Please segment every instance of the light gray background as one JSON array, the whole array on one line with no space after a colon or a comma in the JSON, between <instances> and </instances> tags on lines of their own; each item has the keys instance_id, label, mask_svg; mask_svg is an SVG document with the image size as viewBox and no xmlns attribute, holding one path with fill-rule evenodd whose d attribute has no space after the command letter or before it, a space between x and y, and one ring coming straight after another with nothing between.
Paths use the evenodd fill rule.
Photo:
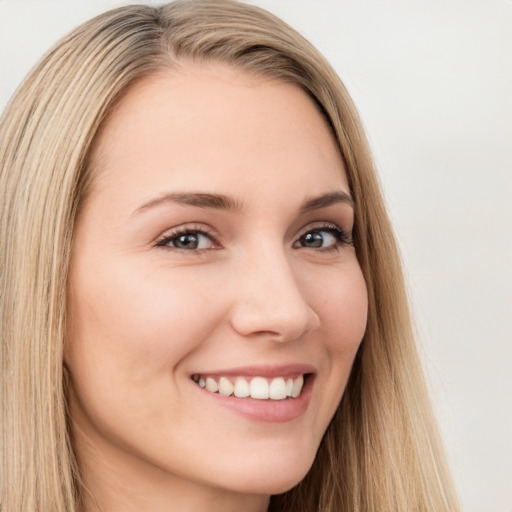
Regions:
<instances>
[{"instance_id":1,"label":"light gray background","mask_svg":"<svg viewBox=\"0 0 512 512\"><path fill-rule=\"evenodd\" d=\"M508 0L253 0L282 17L308 37L330 59L345 82L361 111L375 154L386 197L397 232L406 267L409 289L424 359L450 462L466 512L512 512L512 105L512 2ZM0 0L0 108L4 107L18 83L45 50L72 27L99 12L126 3L118 0L33 0Z\"/></svg>"}]
</instances>

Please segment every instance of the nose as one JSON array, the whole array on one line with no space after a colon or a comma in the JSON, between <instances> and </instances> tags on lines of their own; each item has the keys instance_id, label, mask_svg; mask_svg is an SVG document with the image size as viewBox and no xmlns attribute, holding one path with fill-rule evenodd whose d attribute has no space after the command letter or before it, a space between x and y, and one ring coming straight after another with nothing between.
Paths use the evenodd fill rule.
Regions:
<instances>
[{"instance_id":1,"label":"nose","mask_svg":"<svg viewBox=\"0 0 512 512\"><path fill-rule=\"evenodd\" d=\"M296 273L284 253L264 255L260 254L243 265L240 272L237 272L236 297L231 312L231 323L234 330L241 336L267 338L279 342L295 341L305 334L318 328L320 324L320 318L308 302L307 289L301 286Z\"/></svg>"}]
</instances>

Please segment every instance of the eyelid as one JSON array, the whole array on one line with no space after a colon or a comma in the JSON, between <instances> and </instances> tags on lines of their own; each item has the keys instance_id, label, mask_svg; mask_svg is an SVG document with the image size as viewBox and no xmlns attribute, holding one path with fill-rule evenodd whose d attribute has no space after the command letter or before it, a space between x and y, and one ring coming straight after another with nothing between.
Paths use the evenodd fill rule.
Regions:
<instances>
[{"instance_id":1,"label":"eyelid","mask_svg":"<svg viewBox=\"0 0 512 512\"><path fill-rule=\"evenodd\" d=\"M348 230L343 228L336 223L328 221L321 221L319 222L315 222L308 225L301 229L296 237L294 242L294 246L307 233L316 231L316 232L324 230L338 233L344 240L338 240L335 247L339 247L341 245L353 245L352 230ZM327 250L330 248L326 248L323 250Z\"/></svg>"},{"instance_id":2,"label":"eyelid","mask_svg":"<svg viewBox=\"0 0 512 512\"><path fill-rule=\"evenodd\" d=\"M170 240L182 234L191 233L199 233L208 237L211 239L213 244L219 247L221 245L218 240L218 236L215 230L213 230L209 225L194 223L189 224L185 224L169 229L157 238L154 244L156 246L180 251L182 249L175 247L166 245ZM198 249L197 252L200 252L206 249ZM194 252L194 250L189 250L188 252Z\"/></svg>"},{"instance_id":3,"label":"eyelid","mask_svg":"<svg viewBox=\"0 0 512 512\"><path fill-rule=\"evenodd\" d=\"M186 250L185 252L191 253L195 252L199 253L205 251L222 248L222 244L219 241L220 237L217 232L210 225L199 223L187 223L167 230L157 238L154 244L155 246L178 251L184 251L184 250L167 244L172 239L182 234L191 233L199 233L209 238L215 247L206 249ZM338 240L336 246L345 245L353 245L352 235L352 231L344 229L337 223L329 221L317 221L309 224L300 229L294 239L293 245L297 244L301 237L309 232L326 230L337 232L344 240Z\"/></svg>"},{"instance_id":4,"label":"eyelid","mask_svg":"<svg viewBox=\"0 0 512 512\"><path fill-rule=\"evenodd\" d=\"M320 221L316 222L313 222L300 229L298 233L297 238L299 238L305 234L311 231L320 231L323 229L327 230L332 229L341 232L345 234L351 238L352 233L352 229L345 229L337 223L329 221Z\"/></svg>"}]
</instances>

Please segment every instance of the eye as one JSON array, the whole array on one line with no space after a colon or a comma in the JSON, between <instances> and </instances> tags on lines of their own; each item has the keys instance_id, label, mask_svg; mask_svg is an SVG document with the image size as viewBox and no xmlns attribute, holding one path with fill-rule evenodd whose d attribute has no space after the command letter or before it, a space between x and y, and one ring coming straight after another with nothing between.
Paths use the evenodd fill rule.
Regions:
<instances>
[{"instance_id":1,"label":"eye","mask_svg":"<svg viewBox=\"0 0 512 512\"><path fill-rule=\"evenodd\" d=\"M350 244L352 243L349 235L342 229L335 225L330 225L326 226L321 226L310 230L305 233L295 242L294 247L301 247L313 249L330 250L336 249L340 246Z\"/></svg>"},{"instance_id":2,"label":"eye","mask_svg":"<svg viewBox=\"0 0 512 512\"><path fill-rule=\"evenodd\" d=\"M194 229L183 229L167 235L155 245L187 251L198 251L202 250L213 249L217 247L217 245L210 235L202 230Z\"/></svg>"}]
</instances>

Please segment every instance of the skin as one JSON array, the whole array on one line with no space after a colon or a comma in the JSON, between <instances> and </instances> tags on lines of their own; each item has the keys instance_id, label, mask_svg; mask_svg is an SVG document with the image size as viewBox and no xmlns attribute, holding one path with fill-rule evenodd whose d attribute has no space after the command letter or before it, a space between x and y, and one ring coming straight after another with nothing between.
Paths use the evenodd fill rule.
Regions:
<instances>
[{"instance_id":1,"label":"skin","mask_svg":"<svg viewBox=\"0 0 512 512\"><path fill-rule=\"evenodd\" d=\"M270 495L290 489L304 477L313 462L319 443L340 401L366 325L367 298L364 280L351 242L339 243L324 224L335 225L350 234L353 224L353 207L344 200L302 213L301 206L311 198L334 192L350 193L339 150L322 115L304 92L289 84L259 78L224 66L184 64L181 69L148 77L130 89L100 131L93 156L94 184L77 221L70 273L68 342L64 359L70 375L69 401L74 443L86 488L84 510L127 511L266 511ZM315 374L309 405L299 417L281 422L256 421L223 406L190 378L194 374L249 365L270 366L292 364L311 364ZM168 193L221 193L239 206L237 210L154 200ZM164 246L160 242L182 229L206 231L197 250L177 246L176 236ZM304 244L304 234L316 231L321 247Z\"/></svg>"}]
</instances>

